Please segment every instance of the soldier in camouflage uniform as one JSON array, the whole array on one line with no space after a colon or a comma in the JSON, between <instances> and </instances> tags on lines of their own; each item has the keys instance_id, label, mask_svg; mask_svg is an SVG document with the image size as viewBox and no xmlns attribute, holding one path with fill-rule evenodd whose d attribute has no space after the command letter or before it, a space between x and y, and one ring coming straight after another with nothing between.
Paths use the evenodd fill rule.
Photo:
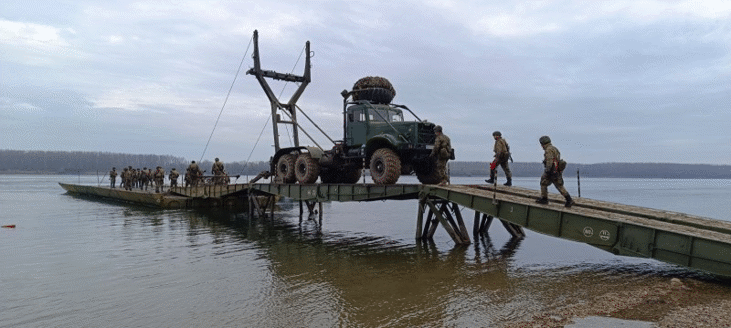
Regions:
<instances>
[{"instance_id":1,"label":"soldier in camouflage uniform","mask_svg":"<svg viewBox=\"0 0 731 328\"><path fill-rule=\"evenodd\" d=\"M214 184L218 185L219 184L223 184L224 166L219 160L219 158L215 158L215 161L212 166L212 172L214 175Z\"/></svg>"},{"instance_id":2,"label":"soldier in camouflage uniform","mask_svg":"<svg viewBox=\"0 0 731 328\"><path fill-rule=\"evenodd\" d=\"M174 167L172 169L169 175L170 185L171 189L173 187L177 187L177 180L179 176L179 174Z\"/></svg>"},{"instance_id":3,"label":"soldier in camouflage uniform","mask_svg":"<svg viewBox=\"0 0 731 328\"><path fill-rule=\"evenodd\" d=\"M544 151L544 173L543 173L540 181L541 191L541 198L537 199L536 202L542 204L548 204L547 191L549 185L553 184L566 199L565 207L571 207L574 203L574 202L568 192L564 187L564 182L562 176L562 168L558 167L561 160L559 150L551 144L551 139L547 136L543 136L538 139Z\"/></svg>"},{"instance_id":4,"label":"soldier in camouflage uniform","mask_svg":"<svg viewBox=\"0 0 731 328\"><path fill-rule=\"evenodd\" d=\"M109 174L110 178L110 182L111 188L115 188L117 173L116 169L117 168L113 167Z\"/></svg>"},{"instance_id":5,"label":"soldier in camouflage uniform","mask_svg":"<svg viewBox=\"0 0 731 328\"><path fill-rule=\"evenodd\" d=\"M451 143L450 138L442 133L442 127L438 125L434 127L434 131L436 135L435 143L430 156L436 158L436 169L441 177L439 185L441 186L445 185L449 183L449 177L447 173L446 165L451 156Z\"/></svg>"},{"instance_id":6,"label":"soldier in camouflage uniform","mask_svg":"<svg viewBox=\"0 0 731 328\"><path fill-rule=\"evenodd\" d=\"M131 190L131 172L129 167L125 167L122 174L122 180L124 187L125 190Z\"/></svg>"},{"instance_id":7,"label":"soldier in camouflage uniform","mask_svg":"<svg viewBox=\"0 0 731 328\"><path fill-rule=\"evenodd\" d=\"M495 140L494 149L494 153L495 153L493 162L490 165L490 179L485 181L491 184L495 183L495 179L497 178L497 166L499 165L503 170L506 176L507 182L503 185L508 186L512 186L512 175L508 161L512 158L509 150L509 146L506 141L506 140L502 138L500 130L493 132L493 136Z\"/></svg>"},{"instance_id":8,"label":"soldier in camouflage uniform","mask_svg":"<svg viewBox=\"0 0 731 328\"><path fill-rule=\"evenodd\" d=\"M153 177L155 184L155 189L156 193L163 192L164 192L164 182L165 172L160 165L159 165L154 173Z\"/></svg>"},{"instance_id":9,"label":"soldier in camouflage uniform","mask_svg":"<svg viewBox=\"0 0 731 328\"><path fill-rule=\"evenodd\" d=\"M200 175L202 174L198 165L195 161L192 161L190 165L188 166L186 176L186 180L190 186L197 186Z\"/></svg>"}]
</instances>

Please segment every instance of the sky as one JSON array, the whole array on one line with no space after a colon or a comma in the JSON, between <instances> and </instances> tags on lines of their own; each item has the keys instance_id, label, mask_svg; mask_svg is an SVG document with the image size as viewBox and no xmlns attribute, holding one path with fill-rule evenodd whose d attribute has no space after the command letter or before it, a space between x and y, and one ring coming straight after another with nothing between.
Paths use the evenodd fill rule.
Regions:
<instances>
[{"instance_id":1,"label":"sky","mask_svg":"<svg viewBox=\"0 0 731 328\"><path fill-rule=\"evenodd\" d=\"M731 1L469 1L430 0L406 1L5 1L0 2L0 149L74 151L172 155L190 160L267 161L274 151L269 102L254 76L244 74L252 66L252 31L258 30L262 69L301 75L304 71L304 42L311 41L312 80L297 103L332 139L342 139L342 90L349 90L360 77L379 76L389 79L397 91L393 103L406 105L421 118L442 125L460 161L491 161L494 140L491 133L498 129L510 145L514 161L537 162L543 159L538 137L547 134L569 163L633 162L731 164ZM281 101L287 102L298 85L267 80ZM300 115L303 127L325 149L333 144ZM280 125L280 143L290 146L292 130ZM301 132L301 144L314 145Z\"/></svg>"}]
</instances>

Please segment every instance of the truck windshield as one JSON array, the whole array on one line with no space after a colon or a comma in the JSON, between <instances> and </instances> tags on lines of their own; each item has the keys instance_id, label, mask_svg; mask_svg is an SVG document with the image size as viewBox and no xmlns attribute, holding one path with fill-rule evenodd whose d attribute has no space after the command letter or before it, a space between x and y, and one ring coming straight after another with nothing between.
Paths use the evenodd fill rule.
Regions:
<instances>
[{"instance_id":1,"label":"truck windshield","mask_svg":"<svg viewBox=\"0 0 731 328\"><path fill-rule=\"evenodd\" d=\"M384 120L390 122L403 122L403 116L402 112L398 111L391 110L385 109L374 109L371 113L369 119L373 122L383 122Z\"/></svg>"}]
</instances>

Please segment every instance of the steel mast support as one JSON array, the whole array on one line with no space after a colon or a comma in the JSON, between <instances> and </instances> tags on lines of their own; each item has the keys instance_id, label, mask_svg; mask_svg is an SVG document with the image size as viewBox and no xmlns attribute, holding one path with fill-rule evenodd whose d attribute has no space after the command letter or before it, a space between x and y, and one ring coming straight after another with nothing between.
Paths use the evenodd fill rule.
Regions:
<instances>
[{"instance_id":1,"label":"steel mast support","mask_svg":"<svg viewBox=\"0 0 731 328\"><path fill-rule=\"evenodd\" d=\"M308 40L305 46L306 58L304 74L301 76L285 73L280 73L273 71L261 69L258 41L258 32L256 29L253 36L254 48L253 55L254 67L248 70L247 74L255 76L271 103L271 114L272 116L275 152L280 150L280 146L278 128L278 124L289 124L293 126L293 139L295 147L299 147L298 128L296 113L296 103L311 80L310 69L310 60L311 56L310 47L310 43ZM288 103L282 103L272 91L265 78L270 78L290 82L300 83L298 88L291 97ZM286 112L292 121L283 121L277 110L282 110Z\"/></svg>"}]
</instances>

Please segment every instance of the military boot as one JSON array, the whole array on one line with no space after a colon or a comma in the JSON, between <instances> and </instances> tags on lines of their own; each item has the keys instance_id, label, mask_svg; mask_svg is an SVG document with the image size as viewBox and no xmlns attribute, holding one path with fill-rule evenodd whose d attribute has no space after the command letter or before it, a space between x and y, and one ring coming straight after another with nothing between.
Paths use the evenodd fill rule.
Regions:
<instances>
[{"instance_id":1,"label":"military boot","mask_svg":"<svg viewBox=\"0 0 731 328\"><path fill-rule=\"evenodd\" d=\"M572 200L572 199L570 195L566 194L568 195L565 195L566 200L565 205L565 207L570 207L576 203Z\"/></svg>"},{"instance_id":2,"label":"military boot","mask_svg":"<svg viewBox=\"0 0 731 328\"><path fill-rule=\"evenodd\" d=\"M536 203L543 204L548 204L549 202L547 198L548 197L541 197L536 200Z\"/></svg>"},{"instance_id":3,"label":"military boot","mask_svg":"<svg viewBox=\"0 0 731 328\"><path fill-rule=\"evenodd\" d=\"M503 185L506 186L512 186L512 180L511 178L507 178L507 182Z\"/></svg>"},{"instance_id":4,"label":"military boot","mask_svg":"<svg viewBox=\"0 0 731 328\"><path fill-rule=\"evenodd\" d=\"M494 184L495 182L495 175L494 171L492 173L491 171L490 179L488 180L484 180L489 184Z\"/></svg>"}]
</instances>

